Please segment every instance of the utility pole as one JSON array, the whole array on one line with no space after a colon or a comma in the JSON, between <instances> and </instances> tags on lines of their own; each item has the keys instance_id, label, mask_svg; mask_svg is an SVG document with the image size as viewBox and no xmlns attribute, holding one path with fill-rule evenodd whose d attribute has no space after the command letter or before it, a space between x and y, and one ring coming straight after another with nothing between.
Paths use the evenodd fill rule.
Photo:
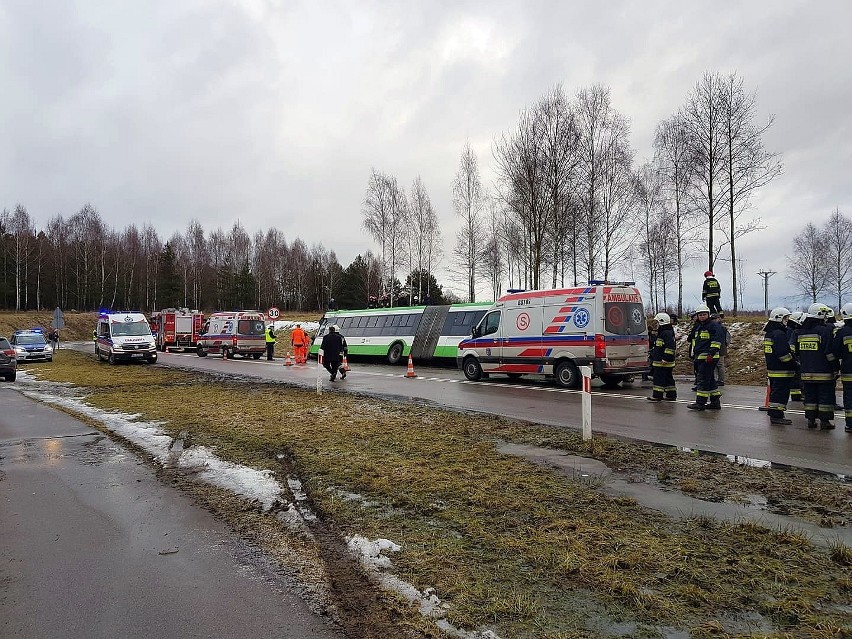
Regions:
<instances>
[{"instance_id":1,"label":"utility pole","mask_svg":"<svg viewBox=\"0 0 852 639\"><path fill-rule=\"evenodd\" d=\"M773 271L769 271L763 270L756 273L763 278L764 286L764 311L767 318L769 315L769 306L768 302L769 298L768 293L768 279L777 272Z\"/></svg>"}]
</instances>

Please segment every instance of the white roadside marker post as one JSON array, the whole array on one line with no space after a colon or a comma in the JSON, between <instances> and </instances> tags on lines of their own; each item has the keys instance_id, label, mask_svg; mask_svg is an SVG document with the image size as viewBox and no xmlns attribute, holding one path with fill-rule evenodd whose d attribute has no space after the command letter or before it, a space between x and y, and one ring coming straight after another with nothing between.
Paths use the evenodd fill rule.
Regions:
<instances>
[{"instance_id":1,"label":"white roadside marker post","mask_svg":"<svg viewBox=\"0 0 852 639\"><path fill-rule=\"evenodd\" d=\"M316 389L317 395L322 395L322 382L321 377L323 369L322 363L324 351L320 349L317 356L317 366Z\"/></svg>"},{"instance_id":2,"label":"white roadside marker post","mask_svg":"<svg viewBox=\"0 0 852 639\"><path fill-rule=\"evenodd\" d=\"M582 437L584 441L588 441L592 439L591 380L592 370L590 366L580 366L580 371L582 375Z\"/></svg>"}]
</instances>

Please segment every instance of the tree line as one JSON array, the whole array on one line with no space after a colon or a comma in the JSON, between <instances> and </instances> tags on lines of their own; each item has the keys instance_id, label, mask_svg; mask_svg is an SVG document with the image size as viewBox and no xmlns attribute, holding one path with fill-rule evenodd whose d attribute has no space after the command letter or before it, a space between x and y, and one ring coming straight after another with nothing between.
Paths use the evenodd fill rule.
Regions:
<instances>
[{"instance_id":1,"label":"tree line","mask_svg":"<svg viewBox=\"0 0 852 639\"><path fill-rule=\"evenodd\" d=\"M765 149L761 140L774 121L757 122L756 92L748 92L738 75L706 72L687 95L680 107L656 126L653 158L638 166L629 141L630 119L614 107L608 86L583 87L570 96L558 85L520 113L516 126L493 137L492 158L496 181L484 186L478 160L469 143L464 146L450 190L458 227L449 257L443 254L440 221L425 184L419 176L407 188L392 174L372 169L362 204L362 228L375 242L376 253L367 249L344 269L334 252L318 244L309 247L299 238L290 241L276 228L249 235L237 221L230 230L205 231L196 219L184 231L164 240L150 224L112 230L90 203L69 217L58 215L38 230L23 204L0 214L3 263L1 302L5 308L132 308L150 310L171 306L211 309L280 307L289 310L325 309L333 297L340 307L363 307L374 298L390 305L448 299L434 274L443 267L474 302L477 290L487 289L495 300L505 285L527 289L577 285L588 280L624 277L644 282L652 307L683 309L683 269L703 254L711 271L719 259L729 261L736 292L742 258L737 255L737 239L762 227L759 217L749 214L753 195L782 171L778 155Z\"/></svg>"},{"instance_id":2,"label":"tree line","mask_svg":"<svg viewBox=\"0 0 852 639\"><path fill-rule=\"evenodd\" d=\"M799 293L799 298L811 303L819 301L825 296L838 309L843 305L852 291L852 220L836 208L823 226L819 227L809 222L793 239L793 250L787 261L789 266L786 276L796 287Z\"/></svg>"},{"instance_id":3,"label":"tree line","mask_svg":"<svg viewBox=\"0 0 852 639\"><path fill-rule=\"evenodd\" d=\"M495 136L491 149L497 181L488 189L483 184L477 158L468 144L464 146L452 186L453 204L459 223L450 262L455 281L466 289L468 301L474 301L477 288L488 287L494 300L507 280L510 287L539 288L576 285L591 279L609 279L617 275L645 281L653 307L683 309L683 269L703 253L710 271L720 259L730 262L735 292L738 288L737 239L762 227L759 218L747 215L753 195L783 170L778 155L765 149L761 140L774 121L757 122L756 92L748 92L737 74L707 73L698 81L679 108L656 126L653 158L637 166L629 140L630 120L613 105L609 88L598 84L581 89L570 97L560 85L523 110L515 127ZM364 226L382 247L379 257L383 281L393 282L397 268L413 255L431 265L437 247L428 244L437 236L431 225L420 226L419 206L410 207L394 176L373 170L363 209ZM399 228L414 229L415 245ZM421 185L416 181L410 200Z\"/></svg>"}]
</instances>

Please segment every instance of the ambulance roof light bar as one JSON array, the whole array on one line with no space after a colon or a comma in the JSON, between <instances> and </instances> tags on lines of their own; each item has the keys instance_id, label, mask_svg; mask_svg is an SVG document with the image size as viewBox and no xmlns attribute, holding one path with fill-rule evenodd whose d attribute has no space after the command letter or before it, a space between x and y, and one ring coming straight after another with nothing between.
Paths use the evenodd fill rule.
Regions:
<instances>
[{"instance_id":1,"label":"ambulance roof light bar","mask_svg":"<svg viewBox=\"0 0 852 639\"><path fill-rule=\"evenodd\" d=\"M511 294L521 293L526 291L526 289L520 288L511 288L506 290L506 293Z\"/></svg>"},{"instance_id":2,"label":"ambulance roof light bar","mask_svg":"<svg viewBox=\"0 0 852 639\"><path fill-rule=\"evenodd\" d=\"M621 281L619 282L603 280L589 280L589 285L592 286L606 285L617 286L635 286L635 281Z\"/></svg>"}]
</instances>

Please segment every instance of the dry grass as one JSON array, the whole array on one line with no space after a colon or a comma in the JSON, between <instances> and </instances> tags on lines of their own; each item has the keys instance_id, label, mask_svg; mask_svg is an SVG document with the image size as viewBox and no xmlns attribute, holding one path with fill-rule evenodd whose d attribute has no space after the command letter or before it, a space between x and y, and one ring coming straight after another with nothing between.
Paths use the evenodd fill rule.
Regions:
<instances>
[{"instance_id":1,"label":"dry grass","mask_svg":"<svg viewBox=\"0 0 852 639\"><path fill-rule=\"evenodd\" d=\"M597 457L614 468L634 468L689 488L693 494L727 492L773 490L804 509L829 507L838 519L849 519L849 485L803 473L790 482L784 472L727 465L716 459L607 440L584 444L576 435L552 429L335 393L322 395L276 384L213 380L194 374L147 366L112 366L107 381L92 356L70 353L68 358L37 370L40 376L89 388L91 404L168 421L173 433L188 431L187 444L208 444L226 459L280 472L279 454L303 480L320 519L340 532L392 539L404 548L392 558L398 575L422 589L431 587L450 604L450 620L468 629L493 624L501 636L525 638L600 636L609 620L634 620L651 635L664 626L692 630L694 636L734 636L748 634L729 619L743 611L763 615L775 630L762 636L836 636L851 631L847 606L850 596L849 550L840 544L824 550L787 531L772 531L751 523L731 524L704 517L676 521L644 509L631 500L608 498L593 487L496 451L495 441L534 443ZM660 460L652 467L639 467L653 457ZM343 493L360 495L360 499L342 499Z\"/></svg>"}]
</instances>

